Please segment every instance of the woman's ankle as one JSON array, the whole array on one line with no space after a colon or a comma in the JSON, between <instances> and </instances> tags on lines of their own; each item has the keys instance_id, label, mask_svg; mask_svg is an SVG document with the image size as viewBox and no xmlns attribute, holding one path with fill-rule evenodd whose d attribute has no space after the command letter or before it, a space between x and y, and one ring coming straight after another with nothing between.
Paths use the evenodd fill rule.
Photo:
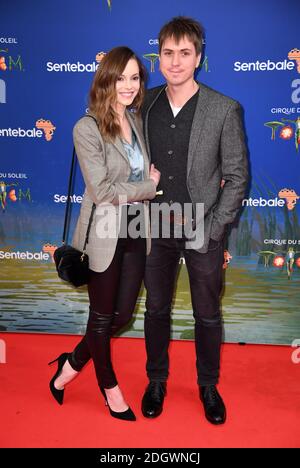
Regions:
<instances>
[{"instance_id":1,"label":"woman's ankle","mask_svg":"<svg viewBox=\"0 0 300 468\"><path fill-rule=\"evenodd\" d=\"M70 364L67 359L64 365L61 373L57 378L54 383L55 388L59 390L64 389L64 386L70 382L76 377L79 372L74 370Z\"/></svg>"},{"instance_id":2,"label":"woman's ankle","mask_svg":"<svg viewBox=\"0 0 300 468\"><path fill-rule=\"evenodd\" d=\"M104 389L109 405L113 410L118 411L125 411L129 406L126 402L126 401L118 384L112 388L104 388Z\"/></svg>"}]
</instances>

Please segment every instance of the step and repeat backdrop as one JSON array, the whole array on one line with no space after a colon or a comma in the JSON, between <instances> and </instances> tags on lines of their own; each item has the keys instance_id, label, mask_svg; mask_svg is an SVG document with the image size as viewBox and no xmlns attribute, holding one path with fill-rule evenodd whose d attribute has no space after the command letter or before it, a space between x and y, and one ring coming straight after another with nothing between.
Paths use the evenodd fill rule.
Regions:
<instances>
[{"instance_id":1,"label":"step and repeat backdrop","mask_svg":"<svg viewBox=\"0 0 300 468\"><path fill-rule=\"evenodd\" d=\"M195 17L204 25L206 32L205 52L197 76L198 80L239 101L243 108L251 172L251 184L242 205L239 222L232 226L227 249L224 253L224 271L226 282L222 303L225 342L238 342L292 344L300 338L300 148L300 40L299 36L300 2L296 0L235 0L207 2L200 0L73 0L42 2L35 0L1 0L0 27L0 331L84 334L88 310L87 288L73 289L58 279L53 262L53 251L61 242L69 170L72 152L72 129L76 121L86 112L89 88L94 74L106 51L118 45L128 45L141 57L149 75L149 87L161 84L164 80L159 71L158 48L158 33L161 26L172 17L180 14ZM181 260L174 304L173 321L173 339L193 339L193 318L186 267ZM141 290L133 322L124 335L142 337L145 291ZM71 238L80 207L84 184L78 167L72 202Z\"/></svg>"}]
</instances>

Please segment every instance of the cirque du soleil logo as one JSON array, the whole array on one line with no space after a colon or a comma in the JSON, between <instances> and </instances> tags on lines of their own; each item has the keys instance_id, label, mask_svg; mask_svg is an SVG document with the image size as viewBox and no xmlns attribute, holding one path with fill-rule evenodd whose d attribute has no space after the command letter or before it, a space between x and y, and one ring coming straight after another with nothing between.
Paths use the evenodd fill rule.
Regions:
<instances>
[{"instance_id":1,"label":"cirque du soleil logo","mask_svg":"<svg viewBox=\"0 0 300 468\"><path fill-rule=\"evenodd\" d=\"M15 70L20 71L24 71L21 55L14 57L8 54L9 48L0 49L0 72L3 77L2 72L12 72ZM7 100L6 93L6 83L4 79L0 79L0 104L6 104Z\"/></svg>"},{"instance_id":2,"label":"cirque du soleil logo","mask_svg":"<svg viewBox=\"0 0 300 468\"><path fill-rule=\"evenodd\" d=\"M284 140L290 140L294 136L296 150L298 153L300 142L300 116L295 119L289 119L281 118L281 121L278 120L265 122L264 125L267 127L271 128L271 140L275 140L277 131L280 127L279 137Z\"/></svg>"},{"instance_id":3,"label":"cirque du soleil logo","mask_svg":"<svg viewBox=\"0 0 300 468\"><path fill-rule=\"evenodd\" d=\"M5 49L0 49L0 71L6 72L16 70L20 71L24 71L21 55L18 55L16 59L12 56L8 54L9 49L7 48Z\"/></svg>"},{"instance_id":4,"label":"cirque du soleil logo","mask_svg":"<svg viewBox=\"0 0 300 468\"><path fill-rule=\"evenodd\" d=\"M25 190L19 187L18 189L11 187L18 187L18 183L7 183L3 180L0 180L0 207L2 212L5 212L7 208L7 201L14 202L26 200L31 203L31 196L30 187Z\"/></svg>"},{"instance_id":5,"label":"cirque du soleil logo","mask_svg":"<svg viewBox=\"0 0 300 468\"><path fill-rule=\"evenodd\" d=\"M295 119L285 118L281 118L280 120L276 120L268 121L263 124L271 129L271 140L275 140L278 129L279 131L279 137L286 141L294 138L295 147L297 152L299 151L300 139L300 118L298 115ZM298 73L300 73L300 49L294 48L288 52L288 59L296 62L296 68ZM291 97L294 104L299 102L298 94L299 96L299 89L297 89L292 93L296 95ZM280 110L285 112L283 113L291 112L295 113L296 108L287 109L289 108ZM293 87L297 87L299 80L296 80ZM299 113L299 108L297 110Z\"/></svg>"}]
</instances>

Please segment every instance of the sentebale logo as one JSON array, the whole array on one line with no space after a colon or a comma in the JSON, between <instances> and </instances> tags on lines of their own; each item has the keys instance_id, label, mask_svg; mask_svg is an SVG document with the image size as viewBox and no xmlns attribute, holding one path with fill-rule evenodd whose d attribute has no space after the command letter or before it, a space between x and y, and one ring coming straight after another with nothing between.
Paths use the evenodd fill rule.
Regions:
<instances>
[{"instance_id":1,"label":"sentebale logo","mask_svg":"<svg viewBox=\"0 0 300 468\"><path fill-rule=\"evenodd\" d=\"M283 188L285 189L281 189L278 194L279 198L281 198L285 199L287 208L291 211L292 210L295 208L297 201L300 198L294 189L293 189Z\"/></svg>"},{"instance_id":2,"label":"sentebale logo","mask_svg":"<svg viewBox=\"0 0 300 468\"><path fill-rule=\"evenodd\" d=\"M52 261L53 263L54 261L54 253L57 248L57 246L49 243L47 243L42 246L42 251L49 254Z\"/></svg>"},{"instance_id":3,"label":"sentebale logo","mask_svg":"<svg viewBox=\"0 0 300 468\"><path fill-rule=\"evenodd\" d=\"M63 72L80 73L89 72L94 73L98 70L99 65L106 54L104 51L99 51L95 56L95 60L90 63L82 63L81 61L73 62L58 63L49 61L46 65L48 72L56 72L54 73Z\"/></svg>"},{"instance_id":4,"label":"sentebale logo","mask_svg":"<svg viewBox=\"0 0 300 468\"><path fill-rule=\"evenodd\" d=\"M52 123L50 120L38 119L35 124L37 128L43 130L45 138L47 141L51 141L53 137L54 132L56 129L56 128Z\"/></svg>"},{"instance_id":5,"label":"sentebale logo","mask_svg":"<svg viewBox=\"0 0 300 468\"><path fill-rule=\"evenodd\" d=\"M300 73L300 50L297 48L295 48L290 51L289 51L288 55L288 59L290 60L294 60L296 63L297 68L297 72Z\"/></svg>"},{"instance_id":6,"label":"sentebale logo","mask_svg":"<svg viewBox=\"0 0 300 468\"><path fill-rule=\"evenodd\" d=\"M293 62L286 59L282 61L275 62L269 59L265 61L260 61L258 60L254 62L244 62L238 61L234 62L234 72L266 72L281 71L292 70L295 68L295 64Z\"/></svg>"},{"instance_id":7,"label":"sentebale logo","mask_svg":"<svg viewBox=\"0 0 300 468\"><path fill-rule=\"evenodd\" d=\"M282 188L279 192L277 197L273 199L265 199L261 197L257 199L251 197L242 201L242 206L259 207L283 207L286 205L288 210L292 210L295 208L297 201L300 197L299 196L294 189L288 188Z\"/></svg>"},{"instance_id":8,"label":"sentebale logo","mask_svg":"<svg viewBox=\"0 0 300 468\"><path fill-rule=\"evenodd\" d=\"M56 128L50 120L38 119L35 124L35 128L29 129L19 128L21 127L16 128L12 128L0 129L0 137L28 138L42 138L44 134L46 140L49 141L52 139L54 132Z\"/></svg>"},{"instance_id":9,"label":"sentebale logo","mask_svg":"<svg viewBox=\"0 0 300 468\"><path fill-rule=\"evenodd\" d=\"M95 58L96 62L100 64L104 57L105 57L106 53L103 51L97 53Z\"/></svg>"}]
</instances>

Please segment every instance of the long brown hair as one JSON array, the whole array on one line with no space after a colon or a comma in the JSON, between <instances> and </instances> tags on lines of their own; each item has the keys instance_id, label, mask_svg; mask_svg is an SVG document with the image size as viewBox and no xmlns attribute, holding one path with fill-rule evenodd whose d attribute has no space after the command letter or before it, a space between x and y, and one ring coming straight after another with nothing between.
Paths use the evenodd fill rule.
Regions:
<instances>
[{"instance_id":1,"label":"long brown hair","mask_svg":"<svg viewBox=\"0 0 300 468\"><path fill-rule=\"evenodd\" d=\"M113 107L116 100L116 83L118 79L122 74L129 60L132 59L136 60L139 68L140 82L140 88L130 108L134 108L136 112L139 112L144 98L146 73L143 65L140 60L130 48L123 46L113 48L104 56L95 74L90 91L89 102L89 109L95 116L98 122L100 131L105 141L111 141L121 134L120 124L119 126L118 116Z\"/></svg>"}]
</instances>

